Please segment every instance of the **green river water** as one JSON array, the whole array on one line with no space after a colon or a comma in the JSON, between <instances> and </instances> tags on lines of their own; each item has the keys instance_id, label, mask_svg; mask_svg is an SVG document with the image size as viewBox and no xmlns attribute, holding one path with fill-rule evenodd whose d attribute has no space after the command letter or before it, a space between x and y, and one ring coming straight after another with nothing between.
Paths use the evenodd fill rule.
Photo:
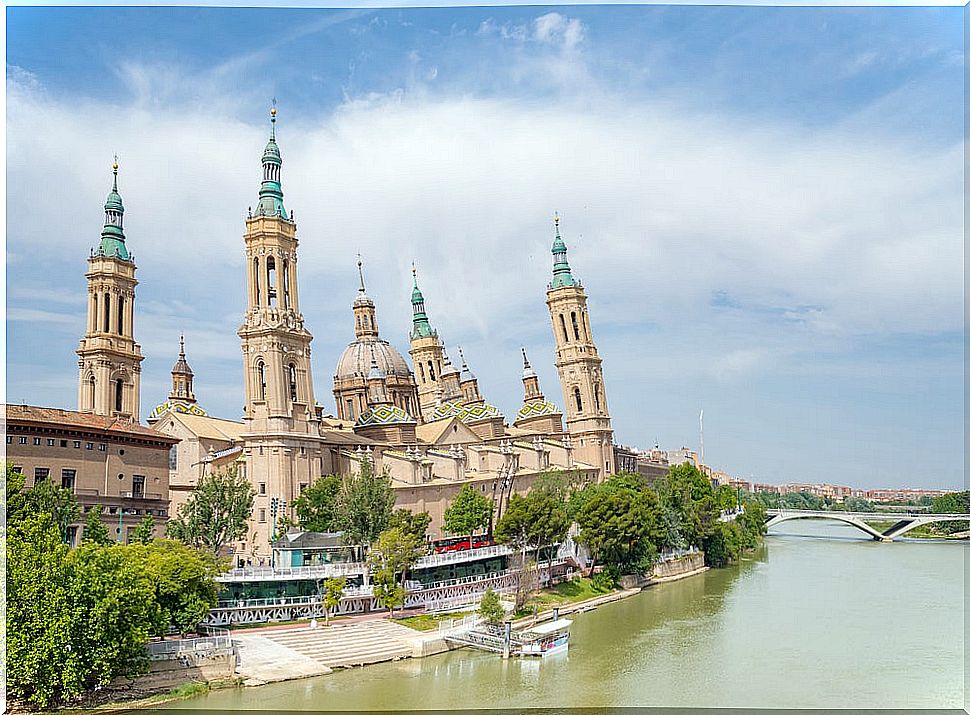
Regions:
<instances>
[{"instance_id":1,"label":"green river water","mask_svg":"<svg viewBox=\"0 0 970 715\"><path fill-rule=\"evenodd\" d=\"M217 691L198 698L171 704L170 708L351 710L638 706L867 708L871 707L962 708L964 704L964 578L967 544L954 542L870 542L851 527L831 522L797 522L784 525L786 532L767 536L765 547L737 565L649 588L640 595L574 617L569 652L543 659L512 659L466 650L337 672L328 676L251 688Z\"/></svg>"}]
</instances>

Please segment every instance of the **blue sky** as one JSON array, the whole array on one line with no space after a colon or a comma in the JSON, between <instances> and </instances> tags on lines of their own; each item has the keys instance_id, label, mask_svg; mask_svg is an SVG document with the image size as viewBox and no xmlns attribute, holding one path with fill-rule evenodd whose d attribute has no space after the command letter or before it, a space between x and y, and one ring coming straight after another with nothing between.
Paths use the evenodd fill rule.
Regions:
<instances>
[{"instance_id":1,"label":"blue sky","mask_svg":"<svg viewBox=\"0 0 970 715\"><path fill-rule=\"evenodd\" d=\"M698 445L698 412L704 408L706 461L733 474L771 481L822 480L866 486L959 486L963 480L963 10L959 8L820 8L571 6L360 10L197 8L7 8L7 401L75 407L76 344L84 328L85 258L99 237L112 153L119 153L128 242L139 266L136 336L144 348L142 415L166 396L180 331L184 331L199 400L214 415L239 418L243 398L237 329L244 309L241 236L246 208L256 201L269 98L279 100L284 192L299 224L301 302L314 342L315 397L332 409L332 369L351 335L356 253L361 251L384 337L406 352L410 263L416 261L432 322L450 346L461 345L487 397L509 415L521 404L519 345L527 348L547 396L561 402L543 293L551 271L552 212L559 210L572 266L587 288L618 441L643 447Z\"/></svg>"}]
</instances>

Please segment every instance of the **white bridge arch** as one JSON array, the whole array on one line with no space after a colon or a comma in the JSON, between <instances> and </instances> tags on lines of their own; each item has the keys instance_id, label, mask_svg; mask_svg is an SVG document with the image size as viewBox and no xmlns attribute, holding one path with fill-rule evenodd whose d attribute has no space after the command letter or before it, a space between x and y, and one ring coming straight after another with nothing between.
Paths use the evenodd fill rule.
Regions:
<instances>
[{"instance_id":1,"label":"white bridge arch","mask_svg":"<svg viewBox=\"0 0 970 715\"><path fill-rule=\"evenodd\" d=\"M947 521L970 521L970 514L935 514L913 513L876 513L810 510L767 509L769 518L765 525L766 530L781 523L797 519L825 519L838 521L852 525L878 541L890 541L921 525ZM881 532L866 522L870 521L894 521L892 525Z\"/></svg>"}]
</instances>

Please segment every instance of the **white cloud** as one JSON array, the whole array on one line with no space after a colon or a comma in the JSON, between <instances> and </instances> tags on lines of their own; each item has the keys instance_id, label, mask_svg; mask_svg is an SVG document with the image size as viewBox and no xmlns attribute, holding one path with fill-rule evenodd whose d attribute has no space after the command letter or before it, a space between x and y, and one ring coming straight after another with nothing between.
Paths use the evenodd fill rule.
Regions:
<instances>
[{"instance_id":1,"label":"white cloud","mask_svg":"<svg viewBox=\"0 0 970 715\"><path fill-rule=\"evenodd\" d=\"M383 334L405 352L410 316L410 261L415 259L432 320L450 346L461 344L488 397L511 415L520 400L518 345L526 344L549 397L558 400L544 295L551 268L552 211L559 210L573 272L586 283L619 426L634 419L640 387L618 390L628 380L706 377L729 380L771 368L798 352L832 348L871 336L963 330L962 145L939 148L908 144L848 125L817 133L728 116L708 116L604 93L596 87L567 99L531 102L399 91L351 98L329 116L294 116L283 102L278 127L286 202L299 223L301 301L313 342L317 399L330 405L331 370L353 330L348 308L355 289L355 253L363 253L369 291L377 301ZM236 120L234 97L215 81L205 103L178 97L179 69L125 65L133 100L114 104L52 98L30 75L8 74L7 161L8 255L18 256L18 270L28 271L32 250L63 257L61 284L83 292L84 259L99 237L112 153L122 155L120 180L129 244L139 265L139 332L146 358L146 385L166 385L179 330L185 329L201 397L208 382L224 388L234 377L239 355L235 331L243 311L242 236L246 207L256 202L267 125ZM577 47L584 28L551 12L529 30L534 41ZM31 314L30 296L14 292L8 320L52 318ZM693 337L675 361L657 347L657 336ZM724 294L735 308L711 307L714 294ZM478 32L517 34L487 21Z\"/></svg>"}]
</instances>

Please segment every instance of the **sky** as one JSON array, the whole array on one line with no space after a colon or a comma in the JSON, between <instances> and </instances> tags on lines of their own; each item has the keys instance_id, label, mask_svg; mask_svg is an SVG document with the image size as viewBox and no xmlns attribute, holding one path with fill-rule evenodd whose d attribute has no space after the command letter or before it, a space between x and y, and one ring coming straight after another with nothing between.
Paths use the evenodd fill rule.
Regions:
<instances>
[{"instance_id":1,"label":"sky","mask_svg":"<svg viewBox=\"0 0 970 715\"><path fill-rule=\"evenodd\" d=\"M547 397L562 405L545 294L552 266L553 213L558 210L573 272L585 285L617 442L638 447L699 448L699 413L703 409L705 462L730 474L768 482L809 481L892 487L960 488L964 468L963 299L963 9L682 6L523 6L418 9L118 8L7 7L6 119L7 123L7 401L76 408L77 344L85 329L86 258L99 239L113 155L118 154L127 241L138 267L135 335L143 350L142 419L167 396L182 331L199 402L211 415L239 420L244 399L238 330L245 308L243 230L247 208L256 203L271 99L277 99L284 195L298 223L300 305L312 334L315 399L333 411L332 380L337 358L352 337L358 251L383 336L407 355L413 260L433 327L453 350L460 344L486 398L512 419L522 400L520 347L525 347Z\"/></svg>"}]
</instances>

